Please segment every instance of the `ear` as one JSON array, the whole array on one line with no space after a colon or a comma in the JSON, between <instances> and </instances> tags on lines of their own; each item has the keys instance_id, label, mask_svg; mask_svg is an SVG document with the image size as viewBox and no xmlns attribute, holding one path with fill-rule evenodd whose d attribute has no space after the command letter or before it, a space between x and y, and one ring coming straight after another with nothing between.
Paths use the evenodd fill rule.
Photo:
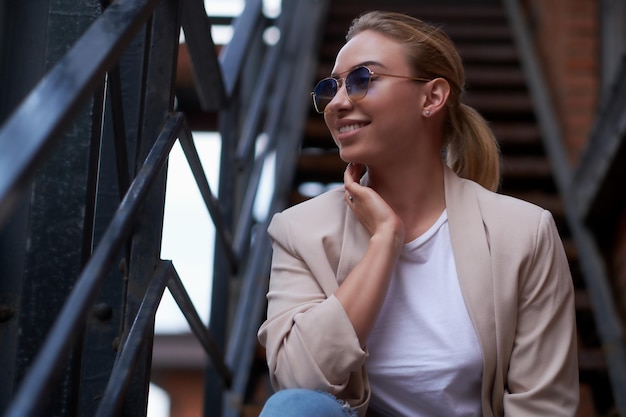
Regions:
<instances>
[{"instance_id":1,"label":"ear","mask_svg":"<svg viewBox=\"0 0 626 417\"><path fill-rule=\"evenodd\" d=\"M449 83L444 78L435 78L427 83L424 89L424 94L425 92L422 114L427 117L434 115L438 113L445 108L450 91Z\"/></svg>"}]
</instances>

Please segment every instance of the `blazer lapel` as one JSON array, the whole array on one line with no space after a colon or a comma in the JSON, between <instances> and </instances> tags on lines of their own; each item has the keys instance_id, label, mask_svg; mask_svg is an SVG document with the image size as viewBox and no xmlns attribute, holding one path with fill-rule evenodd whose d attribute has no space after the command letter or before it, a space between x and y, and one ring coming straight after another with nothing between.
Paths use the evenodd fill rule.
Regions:
<instances>
[{"instance_id":1,"label":"blazer lapel","mask_svg":"<svg viewBox=\"0 0 626 417\"><path fill-rule=\"evenodd\" d=\"M444 169L445 194L450 234L461 290L470 316L477 334L483 353L483 393L491 391L492 387L485 385L486 381L493 381L496 368L496 343L494 305L494 298L490 253L488 240L474 187L458 177L447 165ZM482 398L490 398L484 394Z\"/></svg>"}]
</instances>

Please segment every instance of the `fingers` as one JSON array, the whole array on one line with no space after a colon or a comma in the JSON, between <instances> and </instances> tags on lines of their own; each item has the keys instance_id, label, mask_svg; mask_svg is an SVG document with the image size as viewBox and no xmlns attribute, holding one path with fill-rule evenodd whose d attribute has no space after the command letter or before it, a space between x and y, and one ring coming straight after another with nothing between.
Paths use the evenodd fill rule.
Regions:
<instances>
[{"instance_id":1,"label":"fingers","mask_svg":"<svg viewBox=\"0 0 626 417\"><path fill-rule=\"evenodd\" d=\"M347 172L351 177L354 182L360 182L360 178L361 178L363 173L364 167L362 164L354 163L349 163L346 169Z\"/></svg>"},{"instance_id":2,"label":"fingers","mask_svg":"<svg viewBox=\"0 0 626 417\"><path fill-rule=\"evenodd\" d=\"M366 186L362 186L359 182L364 166L360 164L356 164L350 163L344 173L344 184L345 188L344 199L346 203L355 215L361 224L373 235L381 231L387 233L390 231L395 236L400 236L397 240L403 243L404 237L404 227L402 222L393 210L375 190Z\"/></svg>"},{"instance_id":3,"label":"fingers","mask_svg":"<svg viewBox=\"0 0 626 417\"><path fill-rule=\"evenodd\" d=\"M354 202L354 194L357 190L356 189L359 184L358 181L360 178L360 170L357 165L350 163L344 172L344 185L346 190L345 197L346 202L350 205Z\"/></svg>"},{"instance_id":4,"label":"fingers","mask_svg":"<svg viewBox=\"0 0 626 417\"><path fill-rule=\"evenodd\" d=\"M344 172L344 185L348 186L350 184L356 183L358 184L362 175L364 166L360 164L349 163Z\"/></svg>"}]
</instances>

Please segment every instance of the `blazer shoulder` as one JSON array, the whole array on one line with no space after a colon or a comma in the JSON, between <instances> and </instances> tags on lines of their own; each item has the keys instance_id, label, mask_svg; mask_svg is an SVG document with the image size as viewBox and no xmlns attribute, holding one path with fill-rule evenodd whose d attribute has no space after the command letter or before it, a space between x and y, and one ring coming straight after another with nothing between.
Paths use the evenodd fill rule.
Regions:
<instances>
[{"instance_id":1,"label":"blazer shoulder","mask_svg":"<svg viewBox=\"0 0 626 417\"><path fill-rule=\"evenodd\" d=\"M475 186L479 206L484 225L492 244L496 243L505 245L524 244L529 248L536 245L538 239L542 239L549 235L559 235L551 212L533 203L511 196L492 192L483 188L476 184Z\"/></svg>"},{"instance_id":2,"label":"blazer shoulder","mask_svg":"<svg viewBox=\"0 0 626 417\"><path fill-rule=\"evenodd\" d=\"M521 217L528 220L537 219L544 215L547 210L538 205L519 198L490 191L473 182L472 184L475 190L482 213L489 214L489 218L501 219L508 221Z\"/></svg>"},{"instance_id":3,"label":"blazer shoulder","mask_svg":"<svg viewBox=\"0 0 626 417\"><path fill-rule=\"evenodd\" d=\"M301 233L305 233L308 235L318 233L326 233L340 229L345 222L347 207L344 200L344 189L342 185L338 187L305 201L290 207L279 213L275 214L269 226L268 231L273 238L282 230L295 228Z\"/></svg>"},{"instance_id":4,"label":"blazer shoulder","mask_svg":"<svg viewBox=\"0 0 626 417\"><path fill-rule=\"evenodd\" d=\"M323 219L327 215L329 210L333 210L335 211L345 207L344 196L345 191L343 186L338 186L319 195L297 204L285 209L282 213L287 216L296 218L304 216L309 217L313 216L315 218L319 217Z\"/></svg>"},{"instance_id":5,"label":"blazer shoulder","mask_svg":"<svg viewBox=\"0 0 626 417\"><path fill-rule=\"evenodd\" d=\"M460 177L449 168L445 167L446 203L454 218L459 218L458 226L462 226L463 222L480 217L485 225L492 224L497 224L502 221L508 223L514 222L515 219L520 217L530 222L532 218L539 219L545 210L536 205L518 198L497 193L486 189L474 181Z\"/></svg>"}]
</instances>

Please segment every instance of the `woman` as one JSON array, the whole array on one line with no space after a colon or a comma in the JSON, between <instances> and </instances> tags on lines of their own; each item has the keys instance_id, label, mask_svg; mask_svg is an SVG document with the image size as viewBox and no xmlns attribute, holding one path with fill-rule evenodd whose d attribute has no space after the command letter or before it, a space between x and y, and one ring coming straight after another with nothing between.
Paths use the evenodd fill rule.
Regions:
<instances>
[{"instance_id":1,"label":"woman","mask_svg":"<svg viewBox=\"0 0 626 417\"><path fill-rule=\"evenodd\" d=\"M275 215L269 228L274 250L266 321L259 330L259 340L265 346L272 383L279 392L267 401L262 416L356 415L415 416L574 416L578 402L578 380L573 289L567 261L551 214L535 205L494 193L499 183L499 153L494 137L482 118L471 108L460 103L464 82L462 63L450 39L438 29L419 20L397 13L371 12L355 20L337 57L331 78L320 81L313 92L314 106L323 116L344 161L348 162L343 186Z\"/></svg>"}]
</instances>

